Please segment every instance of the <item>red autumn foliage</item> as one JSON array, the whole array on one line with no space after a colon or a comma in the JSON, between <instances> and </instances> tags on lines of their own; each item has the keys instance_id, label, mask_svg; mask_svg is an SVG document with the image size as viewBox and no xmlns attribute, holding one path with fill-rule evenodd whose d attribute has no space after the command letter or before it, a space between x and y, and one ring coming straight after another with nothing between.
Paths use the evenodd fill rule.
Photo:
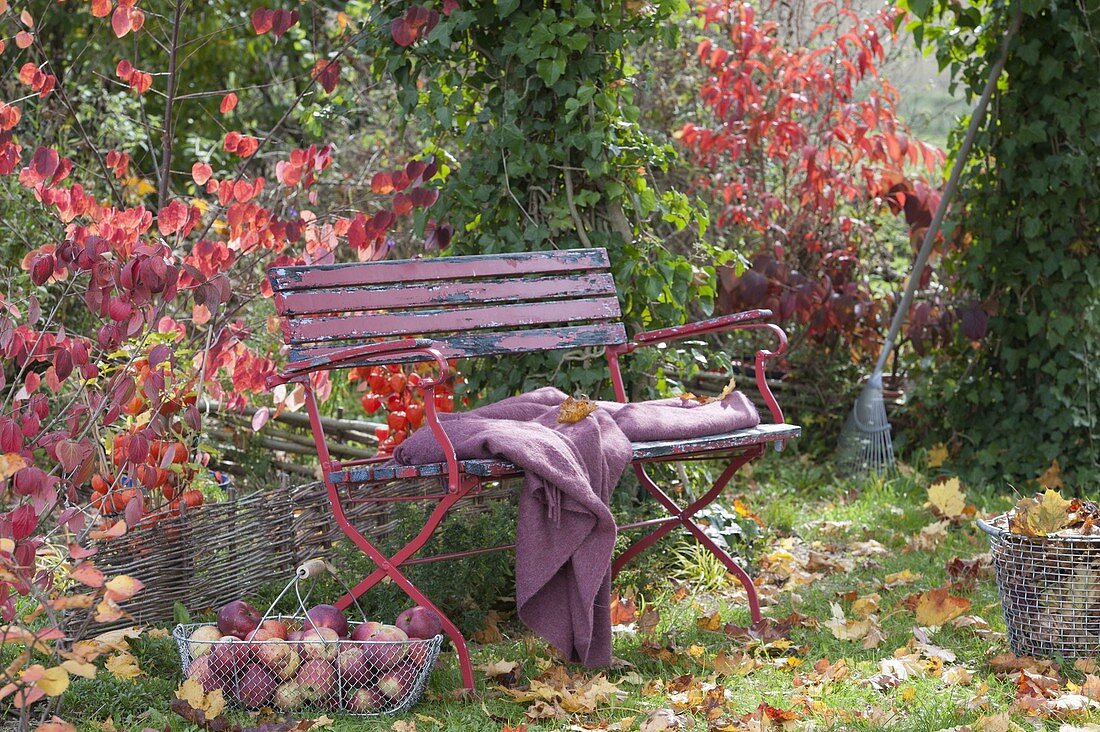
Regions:
<instances>
[{"instance_id":1,"label":"red autumn foliage","mask_svg":"<svg viewBox=\"0 0 1100 732\"><path fill-rule=\"evenodd\" d=\"M881 324L890 317L890 305L870 287L871 255L877 233L870 220L881 209L904 214L912 242L919 242L939 198L926 179L943 160L941 151L912 137L896 115L897 92L876 71L885 56L881 38L893 33L900 11L890 7L864 19L846 4L820 3L814 13L835 12L837 17L816 27L803 45L785 37L776 23L761 19L753 5L725 0L707 2L700 10L710 35L698 45L697 58L710 74L700 91L707 118L680 130L681 141L708 175L698 181L718 202L717 227L743 237L754 257L742 273L726 267L720 273L719 309L728 312L765 306L782 320L798 322L810 338L827 339L843 333L852 346L870 348L879 342Z\"/></svg>"}]
</instances>

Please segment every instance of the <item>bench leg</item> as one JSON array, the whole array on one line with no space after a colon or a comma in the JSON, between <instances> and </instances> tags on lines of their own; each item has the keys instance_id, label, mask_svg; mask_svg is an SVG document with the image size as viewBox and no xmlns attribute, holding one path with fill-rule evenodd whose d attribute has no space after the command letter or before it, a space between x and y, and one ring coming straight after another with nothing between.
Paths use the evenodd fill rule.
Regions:
<instances>
[{"instance_id":1,"label":"bench leg","mask_svg":"<svg viewBox=\"0 0 1100 732\"><path fill-rule=\"evenodd\" d=\"M630 561L678 526L685 528L705 548L723 563L726 567L740 582L746 591L750 614L754 623L762 619L758 595L751 577L725 550L718 546L692 518L700 510L711 503L721 492L739 468L762 454L763 445L750 451L734 457L707 492L685 508L680 508L650 477L641 464L634 464L634 470L639 480L646 489L670 514L657 528L634 542L614 560L612 569L614 577Z\"/></svg>"},{"instance_id":2,"label":"bench leg","mask_svg":"<svg viewBox=\"0 0 1100 732\"><path fill-rule=\"evenodd\" d=\"M473 481L467 482L463 487L441 499L429 516L420 532L414 538L392 557L386 557L348 521L335 485L326 479L326 486L337 524L353 543L377 565L377 569L361 581L336 603L336 607L344 611L360 596L384 578L389 577L417 604L432 609L440 617L443 629L454 645L458 657L463 687L471 692L474 687L474 677L467 643L461 632L451 620L399 570L400 565L423 547L450 508L477 484Z\"/></svg>"}]
</instances>

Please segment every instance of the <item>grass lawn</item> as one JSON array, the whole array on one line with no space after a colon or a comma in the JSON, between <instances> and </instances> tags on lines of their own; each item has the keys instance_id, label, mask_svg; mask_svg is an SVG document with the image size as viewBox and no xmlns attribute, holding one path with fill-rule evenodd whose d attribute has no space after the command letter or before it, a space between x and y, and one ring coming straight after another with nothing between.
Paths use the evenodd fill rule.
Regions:
<instances>
[{"instance_id":1,"label":"grass lawn","mask_svg":"<svg viewBox=\"0 0 1100 732\"><path fill-rule=\"evenodd\" d=\"M743 629L749 618L737 584L678 541L620 578L615 650L621 666L602 675L555 663L546 646L506 619L500 626L502 640L474 647L478 689L469 699L453 697L458 672L451 653L433 676L424 700L402 719L331 716L330 730L497 730L525 725L527 730L661 730L855 729L936 730L971 724L974 730L1057 729L1068 720L1074 729L1090 729L1088 712L1042 710L1025 714L1044 699L1056 701L1088 678L1070 662L1052 666L1022 664L1009 657L995 584L986 565L957 563L954 579L947 571L951 560L967 562L988 553L988 541L969 519L940 524L928 505L928 479L913 469L887 482L843 480L790 454L770 457L742 480L736 494L764 527L750 558L771 621L765 628ZM179 681L178 658L171 640L149 632L128 642L142 673L129 681L102 669L95 680L76 680L64 696L61 714L87 730L195 729L167 710ZM983 515L1009 507L1012 499L963 485L966 498ZM272 720L238 713L227 715L245 727ZM952 617L938 626L924 627L917 621ZM947 594L926 594L947 586Z\"/></svg>"}]
</instances>

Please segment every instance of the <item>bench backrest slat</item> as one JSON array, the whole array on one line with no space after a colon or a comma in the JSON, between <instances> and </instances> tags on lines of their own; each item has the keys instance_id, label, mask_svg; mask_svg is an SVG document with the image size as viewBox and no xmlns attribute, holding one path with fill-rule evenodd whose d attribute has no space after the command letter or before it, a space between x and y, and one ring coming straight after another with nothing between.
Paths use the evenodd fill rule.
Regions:
<instances>
[{"instance_id":1,"label":"bench backrest slat","mask_svg":"<svg viewBox=\"0 0 1100 732\"><path fill-rule=\"evenodd\" d=\"M505 280L486 280L404 283L359 287L322 288L275 294L283 316L335 314L360 311L414 307L475 305L498 302L513 302L519 299L554 299L617 294L612 275L604 271L548 277L527 277Z\"/></svg>"},{"instance_id":2,"label":"bench backrest slat","mask_svg":"<svg viewBox=\"0 0 1100 732\"><path fill-rule=\"evenodd\" d=\"M286 340L292 347L291 362L321 356L338 348L395 336L429 337L439 342L449 358L619 344L627 340L605 249L559 251L273 268L269 272Z\"/></svg>"},{"instance_id":3,"label":"bench backrest slat","mask_svg":"<svg viewBox=\"0 0 1100 732\"><path fill-rule=\"evenodd\" d=\"M607 269L609 264L605 250L601 249L574 250L452 257L418 260L400 260L300 267L275 267L268 273L275 292L317 288L465 278L585 271Z\"/></svg>"},{"instance_id":4,"label":"bench backrest slat","mask_svg":"<svg viewBox=\"0 0 1100 732\"><path fill-rule=\"evenodd\" d=\"M472 355L485 356L569 348L577 348L626 342L626 332L623 323L609 323L605 324L504 332L472 332L437 336L436 339L444 356L450 359ZM317 357L337 350L341 347L325 344L299 347L291 350L290 357L291 362ZM418 356L404 359L390 357L357 361L353 365L425 360Z\"/></svg>"},{"instance_id":5,"label":"bench backrest slat","mask_svg":"<svg viewBox=\"0 0 1100 732\"><path fill-rule=\"evenodd\" d=\"M481 307L405 311L397 313L388 312L314 318L310 317L284 320L284 334L289 344L324 341L342 341L398 335L419 335L457 331L506 328L510 327L614 318L620 315L618 299L613 297L581 299L538 303L498 304Z\"/></svg>"}]
</instances>

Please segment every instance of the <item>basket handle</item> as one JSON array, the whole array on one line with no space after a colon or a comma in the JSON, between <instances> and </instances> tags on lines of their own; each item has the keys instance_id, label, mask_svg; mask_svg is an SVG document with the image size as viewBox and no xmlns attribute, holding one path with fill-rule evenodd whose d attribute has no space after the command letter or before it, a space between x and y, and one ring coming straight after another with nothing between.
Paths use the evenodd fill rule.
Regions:
<instances>
[{"instance_id":1,"label":"basket handle","mask_svg":"<svg viewBox=\"0 0 1100 732\"><path fill-rule=\"evenodd\" d=\"M989 535L994 538L1001 538L1006 533L1005 530L995 526L980 518L975 520L979 528Z\"/></svg>"}]
</instances>

